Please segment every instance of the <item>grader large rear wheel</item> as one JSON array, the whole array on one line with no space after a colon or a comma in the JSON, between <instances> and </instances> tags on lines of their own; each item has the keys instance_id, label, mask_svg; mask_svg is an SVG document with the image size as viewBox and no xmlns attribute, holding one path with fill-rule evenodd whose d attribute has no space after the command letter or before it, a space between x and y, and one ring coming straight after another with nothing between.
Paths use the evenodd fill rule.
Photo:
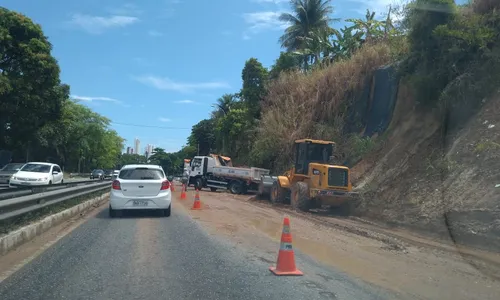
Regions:
<instances>
[{"instance_id":1,"label":"grader large rear wheel","mask_svg":"<svg viewBox=\"0 0 500 300\"><path fill-rule=\"evenodd\" d=\"M291 204L292 208L296 210L307 211L311 208L312 205L311 200L309 197L309 188L306 182L296 182L296 183L292 185L291 192Z\"/></svg>"},{"instance_id":2,"label":"grader large rear wheel","mask_svg":"<svg viewBox=\"0 0 500 300\"><path fill-rule=\"evenodd\" d=\"M272 189L271 187L270 199L273 204L278 204L283 203L285 202L286 194L286 189L282 188L276 180L273 184Z\"/></svg>"}]
</instances>

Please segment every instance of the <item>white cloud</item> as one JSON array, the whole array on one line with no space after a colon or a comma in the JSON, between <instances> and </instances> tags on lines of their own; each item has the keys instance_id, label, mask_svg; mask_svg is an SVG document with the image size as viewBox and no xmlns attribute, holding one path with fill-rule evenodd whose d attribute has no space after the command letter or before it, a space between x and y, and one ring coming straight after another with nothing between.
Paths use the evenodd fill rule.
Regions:
<instances>
[{"instance_id":1,"label":"white cloud","mask_svg":"<svg viewBox=\"0 0 500 300\"><path fill-rule=\"evenodd\" d=\"M163 36L163 33L153 30L149 30L151 31L148 31L148 35L154 37L156 37Z\"/></svg>"},{"instance_id":2,"label":"white cloud","mask_svg":"<svg viewBox=\"0 0 500 300\"><path fill-rule=\"evenodd\" d=\"M76 14L72 16L70 23L77 26L90 33L95 34L99 34L103 32L108 29L117 28L121 28L135 23L139 21L138 17L118 15L114 15L107 17L95 16L79 14Z\"/></svg>"},{"instance_id":3,"label":"white cloud","mask_svg":"<svg viewBox=\"0 0 500 300\"><path fill-rule=\"evenodd\" d=\"M193 92L197 90L215 89L219 89L230 88L229 84L223 81L215 81L194 83L180 82L176 82L168 78L164 78L153 76L141 76L134 79L144 84L149 85L161 90L168 90L180 92Z\"/></svg>"},{"instance_id":4,"label":"white cloud","mask_svg":"<svg viewBox=\"0 0 500 300\"><path fill-rule=\"evenodd\" d=\"M180 100L178 101L174 101L174 103L183 104L192 104L196 102L192 100Z\"/></svg>"},{"instance_id":5,"label":"white cloud","mask_svg":"<svg viewBox=\"0 0 500 300\"><path fill-rule=\"evenodd\" d=\"M91 97L87 96L71 95L70 98L76 100L90 102L100 101L103 102L122 103L118 100L113 98L105 97Z\"/></svg>"},{"instance_id":6,"label":"white cloud","mask_svg":"<svg viewBox=\"0 0 500 300\"><path fill-rule=\"evenodd\" d=\"M243 14L244 21L249 25L248 29L243 35L243 39L249 39L251 34L256 34L263 31L268 30L283 30L287 27L286 23L279 20L279 18L283 11L265 11L259 12L247 13Z\"/></svg>"},{"instance_id":7,"label":"white cloud","mask_svg":"<svg viewBox=\"0 0 500 300\"><path fill-rule=\"evenodd\" d=\"M160 121L163 122L171 122L172 120L168 118L161 117L157 119Z\"/></svg>"},{"instance_id":8,"label":"white cloud","mask_svg":"<svg viewBox=\"0 0 500 300\"><path fill-rule=\"evenodd\" d=\"M143 12L138 6L132 3L126 3L122 5L123 6L108 9L109 12L114 15L130 15L134 16L142 14Z\"/></svg>"}]
</instances>

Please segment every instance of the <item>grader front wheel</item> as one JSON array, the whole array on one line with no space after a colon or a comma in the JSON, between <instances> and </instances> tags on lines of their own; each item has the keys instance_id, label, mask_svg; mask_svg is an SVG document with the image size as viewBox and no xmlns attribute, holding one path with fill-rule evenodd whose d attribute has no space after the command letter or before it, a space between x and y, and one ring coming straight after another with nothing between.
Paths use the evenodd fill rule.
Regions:
<instances>
[{"instance_id":1,"label":"grader front wheel","mask_svg":"<svg viewBox=\"0 0 500 300\"><path fill-rule=\"evenodd\" d=\"M309 197L309 188L306 182L297 182L296 183L292 185L291 192L291 204L292 208L296 210L307 211L311 208L312 202L311 204L311 199Z\"/></svg>"},{"instance_id":2,"label":"grader front wheel","mask_svg":"<svg viewBox=\"0 0 500 300\"><path fill-rule=\"evenodd\" d=\"M270 199L273 204L281 204L285 202L286 196L286 189L282 188L279 184L279 183L275 181L273 184L272 189L271 187Z\"/></svg>"}]
</instances>

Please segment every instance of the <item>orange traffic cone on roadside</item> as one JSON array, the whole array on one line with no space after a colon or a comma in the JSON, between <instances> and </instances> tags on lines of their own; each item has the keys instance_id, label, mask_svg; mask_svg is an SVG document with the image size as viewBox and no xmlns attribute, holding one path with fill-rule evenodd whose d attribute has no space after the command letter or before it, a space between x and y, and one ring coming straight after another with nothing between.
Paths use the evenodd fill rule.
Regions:
<instances>
[{"instance_id":1,"label":"orange traffic cone on roadside","mask_svg":"<svg viewBox=\"0 0 500 300\"><path fill-rule=\"evenodd\" d=\"M175 192L175 188L173 182L170 183L171 191L174 192Z\"/></svg>"},{"instance_id":2,"label":"orange traffic cone on roadside","mask_svg":"<svg viewBox=\"0 0 500 300\"><path fill-rule=\"evenodd\" d=\"M182 189L180 199L182 200L186 199L187 195L186 197L186 188L185 184L182 184Z\"/></svg>"},{"instance_id":3,"label":"orange traffic cone on roadside","mask_svg":"<svg viewBox=\"0 0 500 300\"><path fill-rule=\"evenodd\" d=\"M196 191L194 199L193 207L190 209L195 210L199 210L203 209L201 207L201 203L199 195L199 191L197 188Z\"/></svg>"},{"instance_id":4,"label":"orange traffic cone on roadside","mask_svg":"<svg viewBox=\"0 0 500 300\"><path fill-rule=\"evenodd\" d=\"M274 274L280 276L300 276L304 274L296 268L293 248L292 245L292 237L290 229L290 221L289 217L285 217L283 223L283 227L281 239L280 246L276 267L270 267L269 270Z\"/></svg>"}]
</instances>

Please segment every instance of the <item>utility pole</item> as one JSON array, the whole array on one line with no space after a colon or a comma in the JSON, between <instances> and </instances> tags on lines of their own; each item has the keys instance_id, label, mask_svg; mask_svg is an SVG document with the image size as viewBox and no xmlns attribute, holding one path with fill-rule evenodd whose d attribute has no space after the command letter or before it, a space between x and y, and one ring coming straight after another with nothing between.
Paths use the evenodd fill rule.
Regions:
<instances>
[{"instance_id":1,"label":"utility pole","mask_svg":"<svg viewBox=\"0 0 500 300\"><path fill-rule=\"evenodd\" d=\"M199 142L197 145L197 156L199 156Z\"/></svg>"}]
</instances>

